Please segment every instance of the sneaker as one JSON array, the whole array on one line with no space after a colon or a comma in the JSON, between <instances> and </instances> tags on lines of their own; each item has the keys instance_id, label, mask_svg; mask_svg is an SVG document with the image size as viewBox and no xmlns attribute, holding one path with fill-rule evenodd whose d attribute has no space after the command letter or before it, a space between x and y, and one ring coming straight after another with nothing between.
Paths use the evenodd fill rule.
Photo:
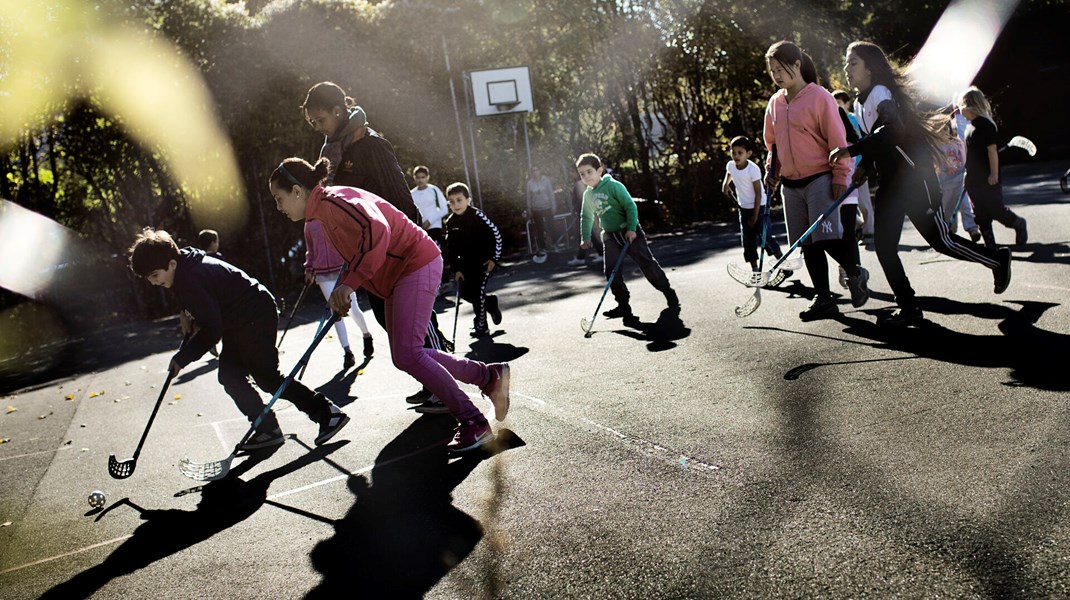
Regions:
<instances>
[{"instance_id":1,"label":"sneaker","mask_svg":"<svg viewBox=\"0 0 1070 600\"><path fill-rule=\"evenodd\" d=\"M877 324L881 326L898 327L908 327L918 325L924 321L923 311L917 307L911 307L909 308L900 308L890 315L878 319Z\"/></svg>"},{"instance_id":2,"label":"sneaker","mask_svg":"<svg viewBox=\"0 0 1070 600\"><path fill-rule=\"evenodd\" d=\"M452 452L464 452L477 448L494 439L494 435L489 424L485 420L480 423L474 421L470 421L460 424L452 440L447 445L447 449Z\"/></svg>"},{"instance_id":3,"label":"sneaker","mask_svg":"<svg viewBox=\"0 0 1070 600\"><path fill-rule=\"evenodd\" d=\"M979 242L982 238L981 232L979 228L975 227L975 228L968 230L971 241L975 243Z\"/></svg>"},{"instance_id":4,"label":"sneaker","mask_svg":"<svg viewBox=\"0 0 1070 600\"><path fill-rule=\"evenodd\" d=\"M350 421L350 418L336 406L332 404L330 406L330 412L327 419L319 423L319 433L315 440L315 445L319 446L327 442Z\"/></svg>"},{"instance_id":5,"label":"sneaker","mask_svg":"<svg viewBox=\"0 0 1070 600\"><path fill-rule=\"evenodd\" d=\"M285 438L280 428L276 427L266 431L257 431L236 449L240 452L246 452L283 444L285 440Z\"/></svg>"},{"instance_id":6,"label":"sneaker","mask_svg":"<svg viewBox=\"0 0 1070 600\"><path fill-rule=\"evenodd\" d=\"M868 281L869 277L868 270L859 265L859 275L848 278L847 285L850 291L851 297L851 303L853 307L858 308L862 307L869 299Z\"/></svg>"},{"instance_id":7,"label":"sneaker","mask_svg":"<svg viewBox=\"0 0 1070 600\"><path fill-rule=\"evenodd\" d=\"M1019 246L1026 245L1028 238L1027 223L1025 219L1019 216L1013 227L1015 231L1015 245Z\"/></svg>"},{"instance_id":8,"label":"sneaker","mask_svg":"<svg viewBox=\"0 0 1070 600\"><path fill-rule=\"evenodd\" d=\"M601 255L596 255L595 257L591 259L591 263L594 264L603 264L604 262L604 257Z\"/></svg>"},{"instance_id":9,"label":"sneaker","mask_svg":"<svg viewBox=\"0 0 1070 600\"><path fill-rule=\"evenodd\" d=\"M843 266L838 266L838 281L840 286L844 289L848 289L848 274Z\"/></svg>"},{"instance_id":10,"label":"sneaker","mask_svg":"<svg viewBox=\"0 0 1070 600\"><path fill-rule=\"evenodd\" d=\"M452 340L441 338L440 341L442 347L442 351L446 353L451 354L454 352L455 346L454 342Z\"/></svg>"},{"instance_id":11,"label":"sneaker","mask_svg":"<svg viewBox=\"0 0 1070 600\"><path fill-rule=\"evenodd\" d=\"M491 400L495 410L495 420L500 421L505 420L510 404L509 388L510 384L510 367L508 363L494 363L488 365L490 378L486 385L481 387L481 392Z\"/></svg>"},{"instance_id":12,"label":"sneaker","mask_svg":"<svg viewBox=\"0 0 1070 600\"><path fill-rule=\"evenodd\" d=\"M492 321L495 325L499 325L502 321L502 313L499 306L498 296L490 296L487 298L488 304L488 309L487 309Z\"/></svg>"},{"instance_id":13,"label":"sneaker","mask_svg":"<svg viewBox=\"0 0 1070 600\"><path fill-rule=\"evenodd\" d=\"M582 258L574 258L567 261L568 265L573 267L578 266L582 266L586 265L586 260Z\"/></svg>"},{"instance_id":14,"label":"sneaker","mask_svg":"<svg viewBox=\"0 0 1070 600\"><path fill-rule=\"evenodd\" d=\"M993 269L994 285L994 294L1001 294L1008 288L1011 281L1011 271L1012 253L1009 248L1000 248L998 251L1000 255L1000 263L997 267Z\"/></svg>"},{"instance_id":15,"label":"sneaker","mask_svg":"<svg viewBox=\"0 0 1070 600\"><path fill-rule=\"evenodd\" d=\"M374 348L373 339L371 335L366 335L363 339L363 353L366 358L372 357L374 352Z\"/></svg>"},{"instance_id":16,"label":"sneaker","mask_svg":"<svg viewBox=\"0 0 1070 600\"><path fill-rule=\"evenodd\" d=\"M679 299L677 294L674 290L670 289L664 293L667 303L668 307L671 308L679 307L680 305Z\"/></svg>"},{"instance_id":17,"label":"sneaker","mask_svg":"<svg viewBox=\"0 0 1070 600\"><path fill-rule=\"evenodd\" d=\"M800 313L800 319L805 322L828 318L840 313L834 299L831 295L818 295L807 309Z\"/></svg>"},{"instance_id":18,"label":"sneaker","mask_svg":"<svg viewBox=\"0 0 1070 600\"><path fill-rule=\"evenodd\" d=\"M406 402L410 404L422 404L425 402L430 400L433 396L432 392L425 387L414 394L406 397Z\"/></svg>"},{"instance_id":19,"label":"sneaker","mask_svg":"<svg viewBox=\"0 0 1070 600\"><path fill-rule=\"evenodd\" d=\"M356 365L355 357L349 347L344 348L344 352L343 369L348 369Z\"/></svg>"},{"instance_id":20,"label":"sneaker","mask_svg":"<svg viewBox=\"0 0 1070 600\"><path fill-rule=\"evenodd\" d=\"M612 309L603 312L603 315L608 318L627 317L633 315L629 304L618 304L618 306Z\"/></svg>"},{"instance_id":21,"label":"sneaker","mask_svg":"<svg viewBox=\"0 0 1070 600\"><path fill-rule=\"evenodd\" d=\"M415 412L423 414L448 414L451 410L436 396L432 395L429 400L418 406L413 409Z\"/></svg>"}]
</instances>

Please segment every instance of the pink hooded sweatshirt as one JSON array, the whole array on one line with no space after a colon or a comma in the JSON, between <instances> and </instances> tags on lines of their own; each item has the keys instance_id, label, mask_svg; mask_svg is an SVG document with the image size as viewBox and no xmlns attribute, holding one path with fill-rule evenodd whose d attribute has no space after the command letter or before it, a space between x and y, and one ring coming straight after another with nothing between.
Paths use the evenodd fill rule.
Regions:
<instances>
[{"instance_id":1,"label":"pink hooded sweatshirt","mask_svg":"<svg viewBox=\"0 0 1070 600\"><path fill-rule=\"evenodd\" d=\"M828 164L829 153L836 148L847 146L846 134L835 99L827 90L810 82L800 90L789 104L786 90L781 89L771 97L766 111L763 135L767 148L771 150L773 144L777 144L777 158L780 165L780 176L795 180L831 170L833 174L833 184L847 185L850 167L847 160L837 162L831 169ZM773 166L767 163L767 171Z\"/></svg>"},{"instance_id":2,"label":"pink hooded sweatshirt","mask_svg":"<svg viewBox=\"0 0 1070 600\"><path fill-rule=\"evenodd\" d=\"M319 221L329 244L341 255L348 267L341 282L354 289L364 286L367 290L383 299L391 298L397 281L427 265L440 255L439 248L424 231L390 203L371 193L357 188L341 186L322 187L318 185L311 191L307 201L305 219Z\"/></svg>"}]
</instances>

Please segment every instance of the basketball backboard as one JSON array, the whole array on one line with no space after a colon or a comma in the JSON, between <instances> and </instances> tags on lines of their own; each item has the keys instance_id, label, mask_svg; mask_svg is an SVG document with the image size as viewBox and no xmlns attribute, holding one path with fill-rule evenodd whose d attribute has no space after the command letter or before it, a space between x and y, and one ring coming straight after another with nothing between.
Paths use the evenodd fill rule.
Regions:
<instances>
[{"instance_id":1,"label":"basketball backboard","mask_svg":"<svg viewBox=\"0 0 1070 600\"><path fill-rule=\"evenodd\" d=\"M474 71L468 73L472 91L475 116L488 116L513 113L531 112L533 108L532 94L528 67L514 67L509 68Z\"/></svg>"}]
</instances>

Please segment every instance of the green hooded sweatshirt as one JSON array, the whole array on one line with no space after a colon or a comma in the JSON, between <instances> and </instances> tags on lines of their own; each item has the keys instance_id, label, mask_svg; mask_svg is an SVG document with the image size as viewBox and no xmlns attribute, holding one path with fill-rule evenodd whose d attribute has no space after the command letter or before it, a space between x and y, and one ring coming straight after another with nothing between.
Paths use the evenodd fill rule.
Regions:
<instances>
[{"instance_id":1,"label":"green hooded sweatshirt","mask_svg":"<svg viewBox=\"0 0 1070 600\"><path fill-rule=\"evenodd\" d=\"M594 216L598 215L603 231L611 233L638 230L638 213L637 206L624 185L606 173L596 186L587 188L583 196L581 213L581 241L590 242L593 226Z\"/></svg>"}]
</instances>

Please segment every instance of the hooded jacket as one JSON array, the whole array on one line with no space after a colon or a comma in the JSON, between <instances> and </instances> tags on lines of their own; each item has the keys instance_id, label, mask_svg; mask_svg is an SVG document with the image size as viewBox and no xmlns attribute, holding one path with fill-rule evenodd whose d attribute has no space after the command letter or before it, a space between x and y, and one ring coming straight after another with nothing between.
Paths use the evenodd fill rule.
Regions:
<instances>
[{"instance_id":1,"label":"hooded jacket","mask_svg":"<svg viewBox=\"0 0 1070 600\"><path fill-rule=\"evenodd\" d=\"M321 187L317 185L310 193L306 207L306 220L319 220L328 241L348 265L341 282L356 290L362 286L372 293L384 299L390 298L399 279L427 265L440 254L439 248L423 230L389 202L365 190L342 186Z\"/></svg>"},{"instance_id":2,"label":"hooded jacket","mask_svg":"<svg viewBox=\"0 0 1070 600\"><path fill-rule=\"evenodd\" d=\"M824 172L833 171L833 185L847 185L849 166L842 161L830 168L828 162L830 151L847 146L846 132L835 100L827 90L811 82L801 89L789 103L786 90L780 90L771 97L766 111L763 135L767 148L771 150L775 143L778 150L779 176L794 180L803 179ZM776 173L775 167L767 162L767 172Z\"/></svg>"},{"instance_id":3,"label":"hooded jacket","mask_svg":"<svg viewBox=\"0 0 1070 600\"><path fill-rule=\"evenodd\" d=\"M195 319L199 329L173 358L182 367L196 360L218 343L225 333L247 328L249 324L261 318L278 316L274 297L263 285L240 269L226 262L207 256L202 250L187 247L181 249L171 290L175 295L181 307Z\"/></svg>"}]
</instances>

